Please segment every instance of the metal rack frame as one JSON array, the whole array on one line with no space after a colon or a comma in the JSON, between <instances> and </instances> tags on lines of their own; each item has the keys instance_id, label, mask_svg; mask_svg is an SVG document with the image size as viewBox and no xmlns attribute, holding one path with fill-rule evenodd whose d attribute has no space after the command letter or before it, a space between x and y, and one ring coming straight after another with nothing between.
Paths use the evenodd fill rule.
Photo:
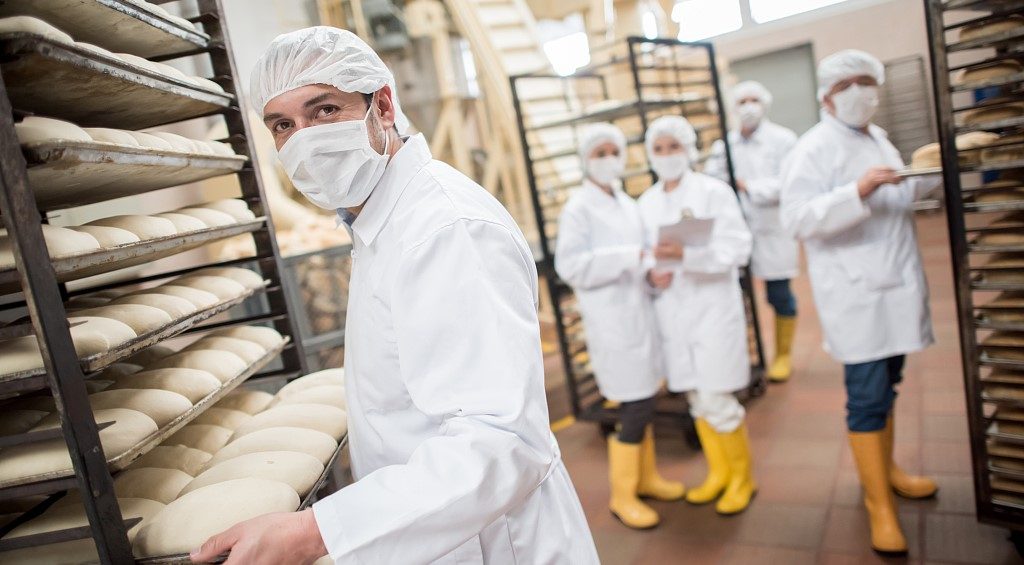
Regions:
<instances>
[{"instance_id":1,"label":"metal rack frame","mask_svg":"<svg viewBox=\"0 0 1024 565\"><path fill-rule=\"evenodd\" d=\"M64 302L69 295L50 258L41 231L42 217L28 180L27 164L14 129L15 117L27 113L11 105L6 82L0 76L0 215L12 240L20 285L34 334L38 337L46 371L45 383L53 395L61 420L60 436L54 431L0 438L6 445L59 437L66 439L75 476L39 483L0 489L0 500L33 494L51 494L71 488L78 488L90 526L31 537L33 545L93 537L101 563L131 563L135 562L126 532L137 520L122 516L114 492L112 476L98 436L99 429L88 400L86 377L72 342ZM237 174L243 198L258 218L269 215L249 124L238 99L237 76L220 0L197 0L199 15L190 21L202 24L210 39L205 46L180 53L155 58L162 60L208 53L216 79L235 100L212 115L221 115L227 124L231 144L238 154L248 156L248 162ZM257 256L245 260L257 263L269 284L264 294L269 313L229 321L191 327L187 331L203 331L229 325L269 322L283 335L293 338L280 354L282 368L252 377L289 377L304 374L306 358L292 312L296 311L288 290L289 281L282 279L283 267L272 224L269 219L252 232L257 248ZM3 532L41 512L60 495L56 494L14 522L2 528ZM0 384L0 393L23 393L16 380L8 385ZM167 273L134 281L167 277L177 273Z\"/></svg>"},{"instance_id":2,"label":"metal rack frame","mask_svg":"<svg viewBox=\"0 0 1024 565\"><path fill-rule=\"evenodd\" d=\"M551 158L575 156L575 150L558 151L553 154L538 156L531 151L529 132L545 128L564 127L583 122L609 121L638 116L642 127L641 136L627 139L628 145L642 144L651 112L672 108L682 111L690 104L713 102L718 119L715 125L697 129L717 128L725 142L727 167L731 186L736 190L731 150L727 141L727 125L714 47L710 42L684 42L672 39L630 36L624 39L628 53L625 57L616 56L607 62L593 64L565 77L543 73L530 73L509 77L521 143L526 161L526 169L532 205L538 228L540 258L537 263L539 273L546 278L572 411L575 419L598 422L606 432L618 421L616 408L608 406L599 394L593 374L588 370L582 372L573 359L586 351L585 343L574 344L568 330L582 323L578 316L569 324L564 302L573 296L571 288L558 277L554 269L553 247L546 227L558 219L548 217L541 199L541 189L536 164ZM544 79L570 81L598 81L604 99L608 97L607 78L595 72L616 65L628 65L636 100L615 108L605 109L536 125L528 125L520 90L522 81ZM741 278L745 307L753 337L751 382L746 393L758 397L766 389L764 353L749 268L743 268ZM708 67L687 65L645 64L642 60L649 50L660 46L693 48L706 51ZM659 418L681 425L689 443L698 446L688 408L683 396L671 394L659 399L657 414ZM641 73L648 70L675 71L677 80L671 83L651 83L643 81ZM645 96L645 89L678 87L680 97L653 100ZM682 80L677 73L696 70L710 72L711 80L696 83ZM715 96L687 96L687 86L712 86ZM647 168L627 172L627 177L642 175L656 176ZM571 107L570 87L566 83L565 102Z\"/></svg>"}]
</instances>

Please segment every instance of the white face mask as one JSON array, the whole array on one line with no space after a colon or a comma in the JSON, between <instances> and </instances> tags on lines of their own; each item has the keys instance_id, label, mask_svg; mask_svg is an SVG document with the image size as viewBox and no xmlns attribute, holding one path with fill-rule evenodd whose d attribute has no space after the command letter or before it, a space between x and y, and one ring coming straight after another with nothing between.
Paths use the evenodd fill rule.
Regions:
<instances>
[{"instance_id":1,"label":"white face mask","mask_svg":"<svg viewBox=\"0 0 1024 565\"><path fill-rule=\"evenodd\" d=\"M738 106L737 113L742 127L749 129L758 125L764 117L764 106L758 102L747 102Z\"/></svg>"},{"instance_id":2,"label":"white face mask","mask_svg":"<svg viewBox=\"0 0 1024 565\"><path fill-rule=\"evenodd\" d=\"M370 145L366 120L370 113L369 108L363 120L352 120L308 127L295 132L286 142L279 152L279 158L295 187L309 200L319 207L333 211L342 208L351 208L363 204L384 173L388 161L387 136L383 155L376 152Z\"/></svg>"},{"instance_id":3,"label":"white face mask","mask_svg":"<svg viewBox=\"0 0 1024 565\"><path fill-rule=\"evenodd\" d=\"M659 156L651 156L650 161L651 167L658 176L660 181L668 181L680 179L689 168L689 158L686 152L675 153L675 154Z\"/></svg>"},{"instance_id":4,"label":"white face mask","mask_svg":"<svg viewBox=\"0 0 1024 565\"><path fill-rule=\"evenodd\" d=\"M620 178L624 174L625 166L624 160L617 156L607 156L599 158L589 159L587 163L587 175L594 181L603 186L610 186L615 180Z\"/></svg>"},{"instance_id":5,"label":"white face mask","mask_svg":"<svg viewBox=\"0 0 1024 565\"><path fill-rule=\"evenodd\" d=\"M846 89L831 96L835 109L835 117L850 127L861 128L869 124L876 111L879 104L878 87L854 84Z\"/></svg>"}]
</instances>

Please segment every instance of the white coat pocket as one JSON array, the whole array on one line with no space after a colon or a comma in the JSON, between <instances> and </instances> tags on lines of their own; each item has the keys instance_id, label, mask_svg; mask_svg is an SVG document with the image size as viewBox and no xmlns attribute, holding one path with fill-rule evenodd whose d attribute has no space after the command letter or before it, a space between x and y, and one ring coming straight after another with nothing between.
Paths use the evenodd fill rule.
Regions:
<instances>
[{"instance_id":1,"label":"white coat pocket","mask_svg":"<svg viewBox=\"0 0 1024 565\"><path fill-rule=\"evenodd\" d=\"M859 245L840 247L834 251L835 257L851 281L861 281L868 290L877 291L897 287L903 285L902 267L897 260L892 246L881 244L868 243Z\"/></svg>"}]
</instances>

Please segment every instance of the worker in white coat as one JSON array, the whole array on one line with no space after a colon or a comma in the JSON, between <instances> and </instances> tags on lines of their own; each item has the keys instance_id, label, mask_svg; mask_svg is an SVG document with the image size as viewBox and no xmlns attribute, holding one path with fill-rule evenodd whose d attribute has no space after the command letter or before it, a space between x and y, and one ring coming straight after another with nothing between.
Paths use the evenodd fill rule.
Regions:
<instances>
[{"instance_id":1,"label":"worker in white coat","mask_svg":"<svg viewBox=\"0 0 1024 565\"><path fill-rule=\"evenodd\" d=\"M897 384L901 381L905 355L933 344L928 301L928 289L917 246L912 204L938 186L937 177L902 179L895 172L905 167L899 154L883 130L870 122L879 102L878 88L885 80L883 64L868 53L849 49L822 59L818 68L818 97L823 107L820 122L801 137L784 169L781 206L783 225L804 243L814 297L824 332L826 350L844 365L849 440L856 461L870 519L872 548L883 553L906 553L907 545L898 521L893 492L907 498L928 498L936 493L936 484L928 478L907 475L893 462L893 412Z\"/></svg>"},{"instance_id":2,"label":"worker in white coat","mask_svg":"<svg viewBox=\"0 0 1024 565\"><path fill-rule=\"evenodd\" d=\"M744 81L734 87L730 96L741 125L728 133L731 156L741 207L754 238L750 267L753 275L765 281L767 297L775 316L775 354L766 375L772 382L785 382L790 377L792 368L791 355L796 325L797 305L789 281L799 274L797 241L782 228L779 214L782 163L798 139L794 132L769 120L766 114L772 103L772 95L763 85L755 81ZM724 141L718 140L713 144L711 157L706 161L704 172L729 183Z\"/></svg>"},{"instance_id":3,"label":"worker in white coat","mask_svg":"<svg viewBox=\"0 0 1024 565\"><path fill-rule=\"evenodd\" d=\"M663 479L657 472L652 422L655 414L655 397L660 387L656 332L650 292L657 287L665 288L671 279L671 273L655 274L651 269L655 264L636 202L618 186L626 162L626 140L622 132L611 123L590 125L581 132L578 150L585 172L584 184L572 194L561 212L555 255L556 272L574 290L585 329L587 349L601 396L618 404L619 427L608 439L609 471L611 488L610 509L626 526L639 529L654 527L660 522L657 512L639 499L645 497L668 501L681 499L685 493L684 484Z\"/></svg>"},{"instance_id":4,"label":"worker in white coat","mask_svg":"<svg viewBox=\"0 0 1024 565\"><path fill-rule=\"evenodd\" d=\"M717 500L716 509L721 514L736 514L746 509L756 489L743 407L734 394L750 384L750 366L744 301L739 281L739 269L749 261L752 239L732 188L718 179L693 171L691 165L697 158L696 133L688 121L678 116L662 116L650 124L644 138L650 165L660 179L639 198L639 206L652 240L657 242L654 255L659 264L654 273L672 273L670 284L655 297L655 308L670 391L686 393L709 468L704 483L687 491L686 500L697 505ZM714 220L708 241L694 244L659 238L660 227L679 222L684 217Z\"/></svg>"},{"instance_id":5,"label":"worker in white coat","mask_svg":"<svg viewBox=\"0 0 1024 565\"><path fill-rule=\"evenodd\" d=\"M309 563L326 554L336 563L597 563L598 559L581 506L549 428L537 312L538 281L529 245L506 210L479 185L444 163L433 160L423 136L399 137L407 125L394 92L394 79L379 57L352 32L317 26L277 37L258 61L252 75L251 97L278 145L280 160L297 188L315 204L338 212L353 234L352 270L346 331L345 364L351 462L356 482L298 513L271 514L241 523L211 539L192 555L195 561L209 561L228 550L228 564Z\"/></svg>"}]
</instances>

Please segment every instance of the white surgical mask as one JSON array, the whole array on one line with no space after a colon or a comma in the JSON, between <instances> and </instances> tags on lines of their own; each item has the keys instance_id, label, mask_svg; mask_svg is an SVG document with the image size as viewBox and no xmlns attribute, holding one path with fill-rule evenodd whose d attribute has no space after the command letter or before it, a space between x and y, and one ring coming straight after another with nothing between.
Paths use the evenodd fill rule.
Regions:
<instances>
[{"instance_id":1,"label":"white surgical mask","mask_svg":"<svg viewBox=\"0 0 1024 565\"><path fill-rule=\"evenodd\" d=\"M689 167L689 158L686 152L675 153L675 154L660 156L651 156L650 161L651 167L658 176L660 180L667 181L680 179Z\"/></svg>"},{"instance_id":2,"label":"white surgical mask","mask_svg":"<svg viewBox=\"0 0 1024 565\"><path fill-rule=\"evenodd\" d=\"M865 86L854 84L846 89L831 96L835 109L835 117L850 127L861 128L869 124L876 111L879 104L878 88L874 86Z\"/></svg>"},{"instance_id":3,"label":"white surgical mask","mask_svg":"<svg viewBox=\"0 0 1024 565\"><path fill-rule=\"evenodd\" d=\"M388 160L386 134L384 154L378 153L370 146L366 121L370 114L370 109L362 120L351 120L302 128L289 138L279 152L279 158L295 187L309 200L319 207L330 210L355 207L363 204L384 173Z\"/></svg>"},{"instance_id":4,"label":"white surgical mask","mask_svg":"<svg viewBox=\"0 0 1024 565\"><path fill-rule=\"evenodd\" d=\"M747 102L738 106L737 113L742 127L748 129L753 128L760 123L764 116L764 106L758 102Z\"/></svg>"},{"instance_id":5,"label":"white surgical mask","mask_svg":"<svg viewBox=\"0 0 1024 565\"><path fill-rule=\"evenodd\" d=\"M589 159L587 163L587 175L593 180L599 184L606 186L610 186L615 180L620 178L624 173L625 165L624 160L617 156L608 156L599 158Z\"/></svg>"}]
</instances>

